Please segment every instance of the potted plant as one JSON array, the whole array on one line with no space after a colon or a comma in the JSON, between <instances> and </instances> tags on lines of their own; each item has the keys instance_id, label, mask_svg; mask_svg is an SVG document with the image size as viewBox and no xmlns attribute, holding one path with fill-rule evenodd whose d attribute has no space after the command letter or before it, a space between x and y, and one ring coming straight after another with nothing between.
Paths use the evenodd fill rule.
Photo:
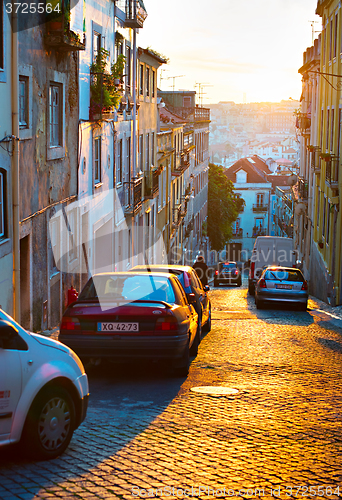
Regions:
<instances>
[{"instance_id":1,"label":"potted plant","mask_svg":"<svg viewBox=\"0 0 342 500\"><path fill-rule=\"evenodd\" d=\"M122 79L124 71L125 66L126 58L123 54L119 54L121 55L118 55L117 60L116 62L112 64L111 69L112 75L114 80L114 84L119 87L122 83Z\"/></svg>"},{"instance_id":2,"label":"potted plant","mask_svg":"<svg viewBox=\"0 0 342 500\"><path fill-rule=\"evenodd\" d=\"M327 162L330 161L331 161L332 157L333 156L329 153L320 153L320 155L319 155L322 160Z\"/></svg>"},{"instance_id":3,"label":"potted plant","mask_svg":"<svg viewBox=\"0 0 342 500\"><path fill-rule=\"evenodd\" d=\"M310 153L314 152L316 147L312 145L308 145L307 148L308 152L312 152Z\"/></svg>"},{"instance_id":4,"label":"potted plant","mask_svg":"<svg viewBox=\"0 0 342 500\"><path fill-rule=\"evenodd\" d=\"M117 108L119 105L122 97L122 93L118 91L114 82L114 77L113 73L109 73L106 68L107 66L107 57L109 56L109 52L103 48L100 48L95 61L90 67L91 79L90 92L91 90L90 111L91 120L92 119L101 119L102 112L108 112L113 108ZM98 114L100 117L96 118Z\"/></svg>"},{"instance_id":5,"label":"potted plant","mask_svg":"<svg viewBox=\"0 0 342 500\"><path fill-rule=\"evenodd\" d=\"M318 243L319 248L321 248L321 250L324 246L324 244L322 240L319 240Z\"/></svg>"}]
</instances>

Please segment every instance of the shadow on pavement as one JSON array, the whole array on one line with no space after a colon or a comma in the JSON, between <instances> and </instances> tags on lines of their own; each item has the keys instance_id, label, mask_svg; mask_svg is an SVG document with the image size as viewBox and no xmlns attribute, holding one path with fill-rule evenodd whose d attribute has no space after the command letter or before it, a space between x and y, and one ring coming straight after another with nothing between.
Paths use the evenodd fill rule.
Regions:
<instances>
[{"instance_id":1,"label":"shadow on pavement","mask_svg":"<svg viewBox=\"0 0 342 500\"><path fill-rule=\"evenodd\" d=\"M168 406L178 393L185 379L172 376L161 366L143 363L133 363L118 365L104 364L87 370L89 380L90 392L89 406L86 419L75 433L67 450L57 459L46 461L36 461L27 459L20 444L0 449L0 486L5 479L7 491L12 493L11 498L24 498L20 495L32 493L32 498L40 491L48 490L78 477L78 482L86 479L88 475L118 453L144 431Z\"/></svg>"},{"instance_id":2,"label":"shadow on pavement","mask_svg":"<svg viewBox=\"0 0 342 500\"><path fill-rule=\"evenodd\" d=\"M268 323L281 324L295 324L298 326L306 326L313 323L314 319L308 311L300 311L297 305L289 304L277 303L264 305L262 309L258 309L256 308L254 296L247 294L247 307L249 311L254 313L259 319Z\"/></svg>"}]
</instances>

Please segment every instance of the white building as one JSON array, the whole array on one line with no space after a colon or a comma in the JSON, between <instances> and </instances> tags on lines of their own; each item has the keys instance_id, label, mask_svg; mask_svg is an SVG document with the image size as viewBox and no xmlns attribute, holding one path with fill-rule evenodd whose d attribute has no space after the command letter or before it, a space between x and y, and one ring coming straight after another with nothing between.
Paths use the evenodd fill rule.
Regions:
<instances>
[{"instance_id":1,"label":"white building","mask_svg":"<svg viewBox=\"0 0 342 500\"><path fill-rule=\"evenodd\" d=\"M234 224L233 231L233 236L230 243L242 243L242 257L238 260L249 260L256 236L269 235L269 207L272 184L267 178L271 173L266 163L256 155L254 156L240 159L225 171L227 178L233 182L236 193L245 200L245 205L244 209Z\"/></svg>"}]
</instances>

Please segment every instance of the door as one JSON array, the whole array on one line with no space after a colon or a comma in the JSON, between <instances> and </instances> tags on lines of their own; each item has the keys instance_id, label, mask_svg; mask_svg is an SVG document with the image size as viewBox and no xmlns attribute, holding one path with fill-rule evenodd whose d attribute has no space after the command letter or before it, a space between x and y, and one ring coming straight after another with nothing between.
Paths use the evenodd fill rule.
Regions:
<instances>
[{"instance_id":1,"label":"door","mask_svg":"<svg viewBox=\"0 0 342 500\"><path fill-rule=\"evenodd\" d=\"M17 350L5 349L0 348L0 441L6 440L9 436L15 412L21 393L22 373L20 355Z\"/></svg>"}]
</instances>

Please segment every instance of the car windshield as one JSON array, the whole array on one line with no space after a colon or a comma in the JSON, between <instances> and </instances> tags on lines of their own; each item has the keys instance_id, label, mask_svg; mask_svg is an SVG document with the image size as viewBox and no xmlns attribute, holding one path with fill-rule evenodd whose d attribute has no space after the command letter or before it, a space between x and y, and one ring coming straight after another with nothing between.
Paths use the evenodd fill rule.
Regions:
<instances>
[{"instance_id":1,"label":"car windshield","mask_svg":"<svg viewBox=\"0 0 342 500\"><path fill-rule=\"evenodd\" d=\"M290 281L295 282L303 282L304 280L302 273L298 270L273 269L269 269L265 271L264 279L267 280Z\"/></svg>"},{"instance_id":2,"label":"car windshield","mask_svg":"<svg viewBox=\"0 0 342 500\"><path fill-rule=\"evenodd\" d=\"M90 280L82 291L79 296L79 300L95 299L132 301L137 300L165 301L169 303L175 303L175 295L172 286L167 277L148 275L144 276L130 275L107 275L95 276Z\"/></svg>"}]
</instances>

